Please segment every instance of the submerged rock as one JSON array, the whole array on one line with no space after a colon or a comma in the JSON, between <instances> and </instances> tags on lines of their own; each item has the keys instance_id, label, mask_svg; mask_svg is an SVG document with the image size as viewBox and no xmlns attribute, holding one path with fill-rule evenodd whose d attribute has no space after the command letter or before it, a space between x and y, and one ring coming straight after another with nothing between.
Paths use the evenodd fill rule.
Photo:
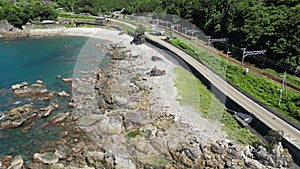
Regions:
<instances>
[{"instance_id":1,"label":"submerged rock","mask_svg":"<svg viewBox=\"0 0 300 169\"><path fill-rule=\"evenodd\" d=\"M4 119L2 120L1 125L1 129L9 128L13 128L18 127L28 120L29 120L37 115L37 111L34 107L34 106L30 104L26 104L26 105L20 107L14 108L9 111L8 112Z\"/></svg>"}]
</instances>

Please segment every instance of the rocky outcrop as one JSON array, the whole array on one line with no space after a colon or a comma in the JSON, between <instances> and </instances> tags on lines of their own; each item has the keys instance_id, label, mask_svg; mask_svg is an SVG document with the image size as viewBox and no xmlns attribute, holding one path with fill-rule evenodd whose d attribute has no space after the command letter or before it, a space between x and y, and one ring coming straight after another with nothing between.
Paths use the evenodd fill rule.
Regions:
<instances>
[{"instance_id":1,"label":"rocky outcrop","mask_svg":"<svg viewBox=\"0 0 300 169\"><path fill-rule=\"evenodd\" d=\"M5 20L3 21L4 20L0 21L0 38L10 39L19 38L36 37L61 36L65 35L63 31L62 30L43 32L45 31L32 31L29 29L24 29L22 30L15 27L6 21Z\"/></svg>"},{"instance_id":2,"label":"rocky outcrop","mask_svg":"<svg viewBox=\"0 0 300 169\"><path fill-rule=\"evenodd\" d=\"M21 155L19 155L14 157L10 156L3 156L2 159L2 168L5 169L23 169L24 167L24 162Z\"/></svg>"},{"instance_id":3,"label":"rocky outcrop","mask_svg":"<svg viewBox=\"0 0 300 169\"><path fill-rule=\"evenodd\" d=\"M23 83L12 85L11 88L13 90L17 90L21 88L22 87L27 86L30 84L27 82L21 82Z\"/></svg>"},{"instance_id":4,"label":"rocky outcrop","mask_svg":"<svg viewBox=\"0 0 300 169\"><path fill-rule=\"evenodd\" d=\"M34 106L30 104L26 104L26 105L20 107L14 108L8 111L5 117L1 122L1 129L10 128L14 128L19 126L23 124L24 122L29 121L29 120L37 115L37 111Z\"/></svg>"},{"instance_id":5,"label":"rocky outcrop","mask_svg":"<svg viewBox=\"0 0 300 169\"><path fill-rule=\"evenodd\" d=\"M62 92L58 92L58 96L61 97L70 97L70 94L69 94L64 91L60 91Z\"/></svg>"},{"instance_id":6,"label":"rocky outcrop","mask_svg":"<svg viewBox=\"0 0 300 169\"><path fill-rule=\"evenodd\" d=\"M0 23L0 32L14 31L13 30L15 29L13 25L11 25L8 21L4 20L1 20Z\"/></svg>"},{"instance_id":7,"label":"rocky outcrop","mask_svg":"<svg viewBox=\"0 0 300 169\"><path fill-rule=\"evenodd\" d=\"M41 117L46 117L50 115L53 111L59 108L59 107L58 103L54 102L55 103L52 103L48 106L44 108L40 108L41 113L40 114Z\"/></svg>"},{"instance_id":8,"label":"rocky outcrop","mask_svg":"<svg viewBox=\"0 0 300 169\"><path fill-rule=\"evenodd\" d=\"M131 43L134 44L139 45L145 43L145 37L144 33L137 33L139 34L135 34L134 37L134 38Z\"/></svg>"},{"instance_id":9,"label":"rocky outcrop","mask_svg":"<svg viewBox=\"0 0 300 169\"><path fill-rule=\"evenodd\" d=\"M26 85L22 84L18 84L14 85L11 87L14 92L14 96L17 97L28 97L34 95L46 95L48 91L45 85L41 84L42 83L37 83L29 85L26 82Z\"/></svg>"},{"instance_id":10,"label":"rocky outcrop","mask_svg":"<svg viewBox=\"0 0 300 169\"><path fill-rule=\"evenodd\" d=\"M263 165L265 165L273 167L285 167L283 168L289 167L292 161L292 157L291 156L285 148L284 150L280 142L276 145L275 145L273 149L269 152L263 147L260 146L258 149L252 149L252 151L254 158L258 159Z\"/></svg>"},{"instance_id":11,"label":"rocky outcrop","mask_svg":"<svg viewBox=\"0 0 300 169\"><path fill-rule=\"evenodd\" d=\"M42 154L36 153L34 154L33 159L35 161L41 162L45 164L54 164L58 162L59 161L59 157L54 153L50 152L46 152Z\"/></svg>"},{"instance_id":12,"label":"rocky outcrop","mask_svg":"<svg viewBox=\"0 0 300 169\"><path fill-rule=\"evenodd\" d=\"M150 77L157 76L161 76L166 74L165 70L161 70L155 67L153 68L152 69L152 70L146 74L149 75Z\"/></svg>"},{"instance_id":13,"label":"rocky outcrop","mask_svg":"<svg viewBox=\"0 0 300 169\"><path fill-rule=\"evenodd\" d=\"M72 82L72 78L62 78L62 79L64 83L71 84Z\"/></svg>"}]
</instances>

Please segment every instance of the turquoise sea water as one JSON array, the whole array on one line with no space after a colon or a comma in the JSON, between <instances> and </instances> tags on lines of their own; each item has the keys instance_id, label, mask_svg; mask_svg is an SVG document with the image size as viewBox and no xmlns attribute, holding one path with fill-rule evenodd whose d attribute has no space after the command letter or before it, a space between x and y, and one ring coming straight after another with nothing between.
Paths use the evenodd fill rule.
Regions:
<instances>
[{"instance_id":1,"label":"turquoise sea water","mask_svg":"<svg viewBox=\"0 0 300 169\"><path fill-rule=\"evenodd\" d=\"M74 63L80 50L87 40L87 38L81 37L62 37L58 38L29 39L9 40L0 40L0 88L6 88L13 84L22 82L23 81L34 82L38 79L45 81L47 83L52 84L55 77L59 74L63 76L68 76L73 71Z\"/></svg>"},{"instance_id":2,"label":"turquoise sea water","mask_svg":"<svg viewBox=\"0 0 300 169\"><path fill-rule=\"evenodd\" d=\"M70 93L72 88L62 82L61 78L57 78L57 75L61 75L61 77L72 77L74 66L77 58L81 51L83 46L87 47L87 42L92 40L84 37L56 37L54 38L36 38L12 40L0 40L0 89L8 93L7 95L1 94L0 92L0 111L6 111L12 108L25 104L25 100L22 100L17 104L11 100L17 101L17 98L13 98L11 89L9 89L11 85L25 81L33 84L36 80L42 80L49 91L59 91L64 90ZM4 130L0 130L0 157L7 154L14 155L22 154L25 160L31 158L33 153L38 152L41 145L47 141L54 141L58 139L59 134L61 131L58 127L51 125L41 128L42 125L46 123L49 118L40 119L34 123L33 127L27 132L22 132L22 130L26 125L20 128ZM64 112L67 110L63 110L64 106L60 106L60 108L56 113L60 111ZM60 104L69 100L58 100ZM94 40L94 43L101 43L101 40ZM49 103L39 103L47 105L50 104Z\"/></svg>"}]
</instances>

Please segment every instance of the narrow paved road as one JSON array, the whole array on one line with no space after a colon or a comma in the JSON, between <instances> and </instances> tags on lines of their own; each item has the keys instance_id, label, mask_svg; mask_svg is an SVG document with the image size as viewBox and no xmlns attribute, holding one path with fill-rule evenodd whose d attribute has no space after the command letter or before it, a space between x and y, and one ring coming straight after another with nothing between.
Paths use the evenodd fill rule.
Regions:
<instances>
[{"instance_id":1,"label":"narrow paved road","mask_svg":"<svg viewBox=\"0 0 300 169\"><path fill-rule=\"evenodd\" d=\"M228 97L244 108L246 110L251 113L272 129L275 130L283 131L285 139L291 143L300 150L300 131L295 128L279 118L275 115L264 108L237 90L217 75L208 69L202 64L192 57L179 49L157 37L150 34L146 32L146 36L153 41L165 47L180 57L192 66L207 79L217 88L221 91L225 93L227 97ZM117 22L136 28L134 25L127 23L114 20Z\"/></svg>"}]
</instances>

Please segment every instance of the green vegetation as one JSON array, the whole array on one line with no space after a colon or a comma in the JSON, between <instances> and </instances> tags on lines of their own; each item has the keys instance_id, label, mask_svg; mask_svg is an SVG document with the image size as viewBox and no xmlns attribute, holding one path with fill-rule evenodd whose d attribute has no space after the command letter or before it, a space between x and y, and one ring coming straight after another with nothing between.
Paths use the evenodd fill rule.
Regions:
<instances>
[{"instance_id":1,"label":"green vegetation","mask_svg":"<svg viewBox=\"0 0 300 169\"><path fill-rule=\"evenodd\" d=\"M282 137L280 133L279 132L279 131L270 130L266 136L265 137L267 141L270 145L273 149L274 145L278 145L278 143L282 141Z\"/></svg>"},{"instance_id":2,"label":"green vegetation","mask_svg":"<svg viewBox=\"0 0 300 169\"><path fill-rule=\"evenodd\" d=\"M300 88L300 78L294 75L286 74L286 79L288 83L293 85L294 86L298 88ZM272 75L282 79L283 77L283 73L279 73L271 69L264 69L265 72Z\"/></svg>"},{"instance_id":3,"label":"green vegetation","mask_svg":"<svg viewBox=\"0 0 300 169\"><path fill-rule=\"evenodd\" d=\"M226 131L228 135L228 138L232 139L238 142L238 143L247 144L253 145L259 142L259 138L255 135L251 133L245 128L241 127L233 117L232 115L225 111L224 106L219 100L215 98L213 94L208 90L206 86L202 84L200 80L199 80L189 72L182 67L174 68L175 75L176 73L176 78L175 85L178 91L178 100L182 106L191 105L198 112L203 116L209 118L213 120L219 120L223 124L222 129Z\"/></svg>"},{"instance_id":4,"label":"green vegetation","mask_svg":"<svg viewBox=\"0 0 300 169\"><path fill-rule=\"evenodd\" d=\"M227 64L225 59L219 57L215 54L207 52L201 48L195 47L188 43L178 39L174 39L170 42L179 48L180 48L197 59L202 62L216 72L225 77L230 81L240 88L264 103L269 106L274 108L285 115L298 122L300 122L300 95L288 89L287 88L286 95L284 90L282 100L280 105L278 104L279 100L280 91L278 90L282 87L280 85L274 82L256 74L250 72L246 75L243 74L243 69L239 66L232 63Z\"/></svg>"},{"instance_id":5,"label":"green vegetation","mask_svg":"<svg viewBox=\"0 0 300 169\"><path fill-rule=\"evenodd\" d=\"M74 12L78 14L83 13L90 14L96 16L100 14L110 15L115 11L123 9L124 14L147 12L155 12L173 14L185 19L193 23L206 34L215 37L226 37L230 39L230 44L240 47L245 47L250 50L267 49L266 57L275 61L300 68L300 49L298 45L300 42L300 23L300 5L299 0L290 0L286 1L280 0L241 0L237 1L231 0L175 0L171 1L165 0L69 0L54 0L48 4L46 4L39 0L32 0L6 1L2 0L0 3L0 20L6 19L15 26L20 27L30 21L36 20L55 19L57 16L57 8L62 8L64 12Z\"/></svg>"},{"instance_id":6,"label":"green vegetation","mask_svg":"<svg viewBox=\"0 0 300 169\"><path fill-rule=\"evenodd\" d=\"M22 1L14 3L7 1L2 1L4 0L0 1L0 20L6 20L16 27L20 28L28 22L33 22L31 21L39 22L43 20L56 20L58 15L57 16L57 12L55 9L55 4L50 4L48 5L44 4L40 1L29 1L31 2Z\"/></svg>"},{"instance_id":7,"label":"green vegetation","mask_svg":"<svg viewBox=\"0 0 300 169\"><path fill-rule=\"evenodd\" d=\"M130 33L134 34L135 33L135 29L129 26L121 24L119 24L118 27L127 31Z\"/></svg>"},{"instance_id":8,"label":"green vegetation","mask_svg":"<svg viewBox=\"0 0 300 169\"><path fill-rule=\"evenodd\" d=\"M126 137L129 138L133 138L137 136L137 135L141 135L141 132L137 130L135 131L134 131L127 133Z\"/></svg>"}]
</instances>

